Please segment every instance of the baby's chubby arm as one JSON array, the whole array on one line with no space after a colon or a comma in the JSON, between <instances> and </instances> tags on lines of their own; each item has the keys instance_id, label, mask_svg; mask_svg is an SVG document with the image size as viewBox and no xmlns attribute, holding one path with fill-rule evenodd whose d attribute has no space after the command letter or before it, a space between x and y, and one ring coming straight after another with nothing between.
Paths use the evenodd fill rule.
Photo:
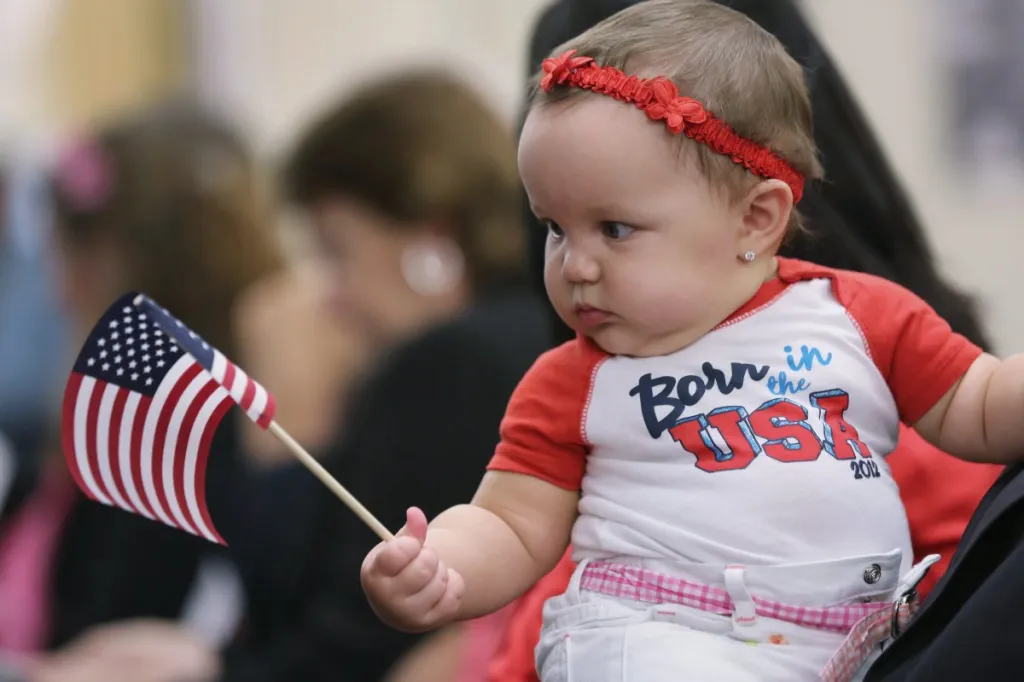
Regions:
<instances>
[{"instance_id":1,"label":"baby's chubby arm","mask_svg":"<svg viewBox=\"0 0 1024 682\"><path fill-rule=\"evenodd\" d=\"M444 512L428 525L421 510L409 509L407 523L393 540L377 545L365 558L361 572L362 585L373 609L383 621L400 630L414 632L430 630L455 620L467 620L495 612L521 595L554 567L564 554L577 513L578 492L562 489L533 476L497 471L487 472L471 504L456 506Z\"/></svg>"},{"instance_id":2,"label":"baby's chubby arm","mask_svg":"<svg viewBox=\"0 0 1024 682\"><path fill-rule=\"evenodd\" d=\"M966 460L984 462L1007 463L1024 459L1024 353L1001 360L989 354L982 354L970 367L964 376L913 426L923 437L944 451Z\"/></svg>"}]
</instances>

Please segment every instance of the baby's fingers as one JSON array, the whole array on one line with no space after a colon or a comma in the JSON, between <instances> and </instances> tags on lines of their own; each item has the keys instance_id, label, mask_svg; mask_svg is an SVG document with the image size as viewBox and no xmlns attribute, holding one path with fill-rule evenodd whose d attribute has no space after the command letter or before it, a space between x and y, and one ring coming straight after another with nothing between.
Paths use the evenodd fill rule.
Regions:
<instances>
[{"instance_id":1,"label":"baby's fingers","mask_svg":"<svg viewBox=\"0 0 1024 682\"><path fill-rule=\"evenodd\" d=\"M411 613L427 614L440 600L446 591L449 578L448 570L442 562L438 561L433 564L433 571L429 579L408 595L405 604Z\"/></svg>"},{"instance_id":2,"label":"baby's fingers","mask_svg":"<svg viewBox=\"0 0 1024 682\"><path fill-rule=\"evenodd\" d=\"M364 563L364 577L367 572L375 577L392 578L397 576L407 569L410 565L420 554L422 550L422 544L416 539L412 537L398 537L394 539L383 543L373 550Z\"/></svg>"},{"instance_id":3,"label":"baby's fingers","mask_svg":"<svg viewBox=\"0 0 1024 682\"><path fill-rule=\"evenodd\" d=\"M395 583L401 585L404 593L411 595L418 593L426 588L437 578L440 561L436 551L429 547L424 547L416 557L398 575L395 579Z\"/></svg>"},{"instance_id":4,"label":"baby's fingers","mask_svg":"<svg viewBox=\"0 0 1024 682\"><path fill-rule=\"evenodd\" d=\"M446 569L447 577L444 590L441 597L428 612L426 617L426 621L440 623L447 622L457 617L465 590L464 580L460 574L451 569Z\"/></svg>"}]
</instances>

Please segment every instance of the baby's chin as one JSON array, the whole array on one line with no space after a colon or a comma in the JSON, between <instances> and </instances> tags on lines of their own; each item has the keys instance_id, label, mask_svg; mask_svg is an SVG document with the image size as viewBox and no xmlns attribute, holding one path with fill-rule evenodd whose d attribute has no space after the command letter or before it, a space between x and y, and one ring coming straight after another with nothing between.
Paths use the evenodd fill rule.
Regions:
<instances>
[{"instance_id":1,"label":"baby's chin","mask_svg":"<svg viewBox=\"0 0 1024 682\"><path fill-rule=\"evenodd\" d=\"M613 316L611 320L595 326L585 325L574 315L566 314L559 310L560 317L566 324L578 334L586 338L603 351L611 355L618 355L634 357L648 357L662 355L665 353L653 348L651 340L639 334L624 321L621 317Z\"/></svg>"},{"instance_id":2,"label":"baby's chin","mask_svg":"<svg viewBox=\"0 0 1024 682\"><path fill-rule=\"evenodd\" d=\"M665 356L679 351L688 346L699 337L691 338L685 335L668 334L663 336L650 336L638 333L634 330L620 323L583 331L577 330L607 354L639 358Z\"/></svg>"},{"instance_id":3,"label":"baby's chin","mask_svg":"<svg viewBox=\"0 0 1024 682\"><path fill-rule=\"evenodd\" d=\"M611 324L596 329L578 330L599 348L608 354L635 357L642 357L655 354L643 351L645 344L620 325Z\"/></svg>"}]
</instances>

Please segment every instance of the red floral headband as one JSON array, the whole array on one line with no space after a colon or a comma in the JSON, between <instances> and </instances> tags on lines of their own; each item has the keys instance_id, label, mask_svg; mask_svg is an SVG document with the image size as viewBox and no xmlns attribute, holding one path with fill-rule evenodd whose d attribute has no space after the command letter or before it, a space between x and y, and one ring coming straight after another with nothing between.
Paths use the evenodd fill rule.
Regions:
<instances>
[{"instance_id":1,"label":"red floral headband","mask_svg":"<svg viewBox=\"0 0 1024 682\"><path fill-rule=\"evenodd\" d=\"M545 75L539 84L544 91L551 91L555 85L569 85L610 96L620 101L631 102L644 111L651 120L664 121L671 133L684 135L708 146L717 153L726 156L761 177L781 180L791 187L795 203L801 200L805 182L804 177L774 152L739 135L727 124L714 116L697 100L680 95L675 84L667 78L660 76L648 80L630 76L615 67L599 67L591 57L575 56L577 50L570 50L557 57L545 59L542 64Z\"/></svg>"}]
</instances>

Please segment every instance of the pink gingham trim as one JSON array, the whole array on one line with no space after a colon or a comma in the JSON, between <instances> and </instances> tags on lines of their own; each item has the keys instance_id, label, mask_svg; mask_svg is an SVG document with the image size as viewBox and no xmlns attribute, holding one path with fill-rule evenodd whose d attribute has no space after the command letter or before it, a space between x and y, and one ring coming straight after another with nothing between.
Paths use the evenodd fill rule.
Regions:
<instances>
[{"instance_id":1,"label":"pink gingham trim","mask_svg":"<svg viewBox=\"0 0 1024 682\"><path fill-rule=\"evenodd\" d=\"M733 600L724 589L685 580L637 567L607 562L593 562L586 566L581 577L580 589L631 600L657 604L677 604L723 615L731 615L734 610ZM884 602L862 603L828 607L814 607L790 605L752 595L756 613L762 616L817 629L846 633L865 618L880 613L891 616L893 604Z\"/></svg>"}]
</instances>

